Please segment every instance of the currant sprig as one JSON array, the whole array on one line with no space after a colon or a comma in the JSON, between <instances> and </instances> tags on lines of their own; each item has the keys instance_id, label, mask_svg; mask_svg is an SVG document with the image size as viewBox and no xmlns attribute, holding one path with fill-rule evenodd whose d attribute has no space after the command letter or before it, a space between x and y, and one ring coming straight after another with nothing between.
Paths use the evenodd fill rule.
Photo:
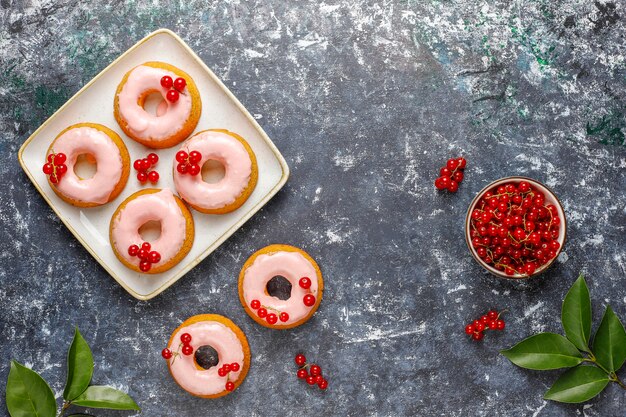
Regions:
<instances>
[{"instance_id":1,"label":"currant sprig","mask_svg":"<svg viewBox=\"0 0 626 417\"><path fill-rule=\"evenodd\" d=\"M137 176L138 181L143 184L149 180L153 184L157 183L159 179L159 175L156 170L148 171L158 163L159 159L158 155L154 153L149 153L146 158L138 159L134 161L133 166L136 171L138 171Z\"/></svg>"},{"instance_id":2,"label":"currant sprig","mask_svg":"<svg viewBox=\"0 0 626 417\"><path fill-rule=\"evenodd\" d=\"M451 192L455 192L458 191L459 184L464 180L464 170L466 166L466 160L462 157L458 158L452 158L448 160L445 166L440 169L440 176L435 180L435 185L438 190L442 190L446 189Z\"/></svg>"},{"instance_id":3,"label":"currant sprig","mask_svg":"<svg viewBox=\"0 0 626 417\"><path fill-rule=\"evenodd\" d=\"M241 367L239 363L234 362L230 364L224 364L218 371L218 375L221 377L227 377L227 381L225 384L225 389L228 391L233 391L235 387L234 382L230 381L230 373L239 371Z\"/></svg>"},{"instance_id":4,"label":"currant sprig","mask_svg":"<svg viewBox=\"0 0 626 417\"><path fill-rule=\"evenodd\" d=\"M186 356L190 356L194 352L193 348L190 344L192 338L189 333L183 333L180 337L180 342L176 352L172 352L169 348L164 348L161 353L162 357L166 360L171 360L170 365L173 365L176 359L181 353Z\"/></svg>"},{"instance_id":5,"label":"currant sprig","mask_svg":"<svg viewBox=\"0 0 626 417\"><path fill-rule=\"evenodd\" d=\"M161 256L159 252L151 250L151 244L148 242L143 242L141 246L134 244L130 245L128 249L128 254L132 257L137 256L140 260L139 267L142 272L148 272L151 268L153 264L157 263L161 260Z\"/></svg>"},{"instance_id":6,"label":"currant sprig","mask_svg":"<svg viewBox=\"0 0 626 417\"><path fill-rule=\"evenodd\" d=\"M176 153L177 171L181 174L188 174L192 176L198 175L200 173L201 169L198 163L201 161L202 157L201 153L197 151L192 151L188 153L182 150Z\"/></svg>"},{"instance_id":7,"label":"currant sprig","mask_svg":"<svg viewBox=\"0 0 626 417\"><path fill-rule=\"evenodd\" d=\"M300 379L306 380L307 384L312 385L310 386L317 384L320 389L324 390L328 388L328 381L323 377L322 372L322 368L318 365L313 363L309 364L304 354L297 354L295 357L295 362L299 368L296 375Z\"/></svg>"},{"instance_id":8,"label":"currant sprig","mask_svg":"<svg viewBox=\"0 0 626 417\"><path fill-rule=\"evenodd\" d=\"M166 75L161 78L160 82L161 86L169 90L166 95L167 100L173 103L178 102L180 94L184 94L184 90L187 84L185 78L179 77L174 80L169 76Z\"/></svg>"},{"instance_id":9,"label":"currant sprig","mask_svg":"<svg viewBox=\"0 0 626 417\"><path fill-rule=\"evenodd\" d=\"M261 318L264 318L270 325L276 324L278 320L285 322L289 320L289 316L287 312L282 312L274 308L267 306L261 304L259 300L255 299L250 302L250 306L252 309L257 311L257 315ZM269 313L268 309L273 311L277 313Z\"/></svg>"},{"instance_id":10,"label":"currant sprig","mask_svg":"<svg viewBox=\"0 0 626 417\"><path fill-rule=\"evenodd\" d=\"M483 339L485 330L505 330L506 323L500 317L507 309L499 313L494 310L490 310L488 313L482 316L465 327L465 333L470 336L473 340L478 341Z\"/></svg>"},{"instance_id":11,"label":"currant sprig","mask_svg":"<svg viewBox=\"0 0 626 417\"><path fill-rule=\"evenodd\" d=\"M61 179L67 172L68 169L65 163L67 159L66 155L63 153L55 153L53 151L48 155L47 160L48 162L43 165L43 170L44 174L48 175L51 183L55 184L58 183Z\"/></svg>"}]
</instances>

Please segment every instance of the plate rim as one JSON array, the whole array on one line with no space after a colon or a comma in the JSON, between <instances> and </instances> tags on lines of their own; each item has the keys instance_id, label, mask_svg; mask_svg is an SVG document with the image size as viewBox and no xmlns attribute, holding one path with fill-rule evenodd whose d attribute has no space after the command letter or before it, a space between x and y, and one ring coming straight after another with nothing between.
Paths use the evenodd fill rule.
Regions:
<instances>
[{"instance_id":1,"label":"plate rim","mask_svg":"<svg viewBox=\"0 0 626 417\"><path fill-rule=\"evenodd\" d=\"M41 124L23 143L18 152L18 160L23 170L33 185L68 229L90 254L109 274L114 280L136 299L144 301L154 298L174 284L222 244L227 239L239 229L255 214L283 187L290 175L290 170L284 158L273 142L250 113L230 90L186 43L186 42L170 29L160 28L150 33L137 42L114 60L96 75ZM281 177L276 185L255 205L238 219L237 222L194 259L189 262L184 268L158 288L147 294L140 294L131 288L115 273L108 266L72 226L68 219L64 217L39 185L28 168L23 158L23 153L32 141L43 129L88 88L125 57L147 41L158 35L167 35L174 39L200 66L236 106L268 146L278 161L282 172Z\"/></svg>"}]
</instances>

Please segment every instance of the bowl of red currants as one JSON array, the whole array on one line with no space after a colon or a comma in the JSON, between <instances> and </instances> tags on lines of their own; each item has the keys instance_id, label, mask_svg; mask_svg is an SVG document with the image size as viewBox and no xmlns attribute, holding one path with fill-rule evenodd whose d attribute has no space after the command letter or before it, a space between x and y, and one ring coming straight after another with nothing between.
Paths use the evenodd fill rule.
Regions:
<instances>
[{"instance_id":1,"label":"bowl of red currants","mask_svg":"<svg viewBox=\"0 0 626 417\"><path fill-rule=\"evenodd\" d=\"M538 181L528 178L515 176L500 179L488 185L476 195L469 207L466 218L465 227L466 242L472 255L478 263L491 273L500 277L515 279L524 279L542 273L553 263L560 253L566 238L566 220L561 203L550 189Z\"/></svg>"}]
</instances>

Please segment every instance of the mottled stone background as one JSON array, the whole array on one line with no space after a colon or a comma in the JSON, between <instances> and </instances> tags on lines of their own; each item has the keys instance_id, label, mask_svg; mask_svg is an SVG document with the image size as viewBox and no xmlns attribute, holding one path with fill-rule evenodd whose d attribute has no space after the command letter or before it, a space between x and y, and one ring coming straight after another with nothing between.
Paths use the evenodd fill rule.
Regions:
<instances>
[{"instance_id":1,"label":"mottled stone background","mask_svg":"<svg viewBox=\"0 0 626 417\"><path fill-rule=\"evenodd\" d=\"M4 389L11 357L41 372L59 396L62 391L66 351L75 325L79 326L92 346L96 360L95 382L128 390L143 408L143 416L242 415L271 416L301 415L584 416L626 416L626 393L614 386L583 406L544 402L542 395L559 373L517 369L497 352L538 330L558 331L561 299L580 271L585 271L592 294L596 324L606 303L626 320L626 39L626 4L622 1L561 0L443 1L198 1L104 2L1 0L0 71L0 234L0 392ZM164 294L149 302L137 302L110 278L63 226L18 167L17 148L48 117L106 65L148 33L163 26L176 31L222 79L257 119L285 156L293 172L288 184L270 203L227 242ZM528 283L499 281L484 273L469 256L461 233L465 211L473 195L491 180L520 173L545 181L563 199L569 224L566 252L548 273ZM259 327L246 316L237 299L236 277L245 258L257 249L274 241L306 248L324 268L326 290L321 308L310 322L292 331L278 332ZM214 401L191 398L172 381L159 355L172 329L191 314L216 312L232 318L248 335L253 355L252 371L234 395ZM465 323L490 308L509 309L507 330L474 344L462 334ZM439 168L449 156L467 156L466 180L456 195L438 194L432 185ZM292 356L301 349L321 364L331 384L325 394L296 380ZM131 413L103 411L95 415L126 416Z\"/></svg>"}]
</instances>

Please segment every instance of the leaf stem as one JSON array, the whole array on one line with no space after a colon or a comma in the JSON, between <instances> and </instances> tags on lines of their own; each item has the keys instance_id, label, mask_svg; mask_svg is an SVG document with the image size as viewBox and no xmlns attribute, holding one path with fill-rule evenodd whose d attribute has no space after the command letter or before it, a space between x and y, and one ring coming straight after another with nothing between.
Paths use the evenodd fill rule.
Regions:
<instances>
[{"instance_id":1,"label":"leaf stem","mask_svg":"<svg viewBox=\"0 0 626 417\"><path fill-rule=\"evenodd\" d=\"M590 362L592 363L608 374L609 378L609 380L616 383L622 388L626 391L626 384L620 380L616 373L615 372L611 372L599 363L597 361L595 357L592 352L589 352L589 358L585 358L584 361Z\"/></svg>"},{"instance_id":2,"label":"leaf stem","mask_svg":"<svg viewBox=\"0 0 626 417\"><path fill-rule=\"evenodd\" d=\"M71 406L71 402L66 402L68 401L64 402L62 407L60 411L59 412L58 417L61 417L67 409Z\"/></svg>"}]
</instances>

